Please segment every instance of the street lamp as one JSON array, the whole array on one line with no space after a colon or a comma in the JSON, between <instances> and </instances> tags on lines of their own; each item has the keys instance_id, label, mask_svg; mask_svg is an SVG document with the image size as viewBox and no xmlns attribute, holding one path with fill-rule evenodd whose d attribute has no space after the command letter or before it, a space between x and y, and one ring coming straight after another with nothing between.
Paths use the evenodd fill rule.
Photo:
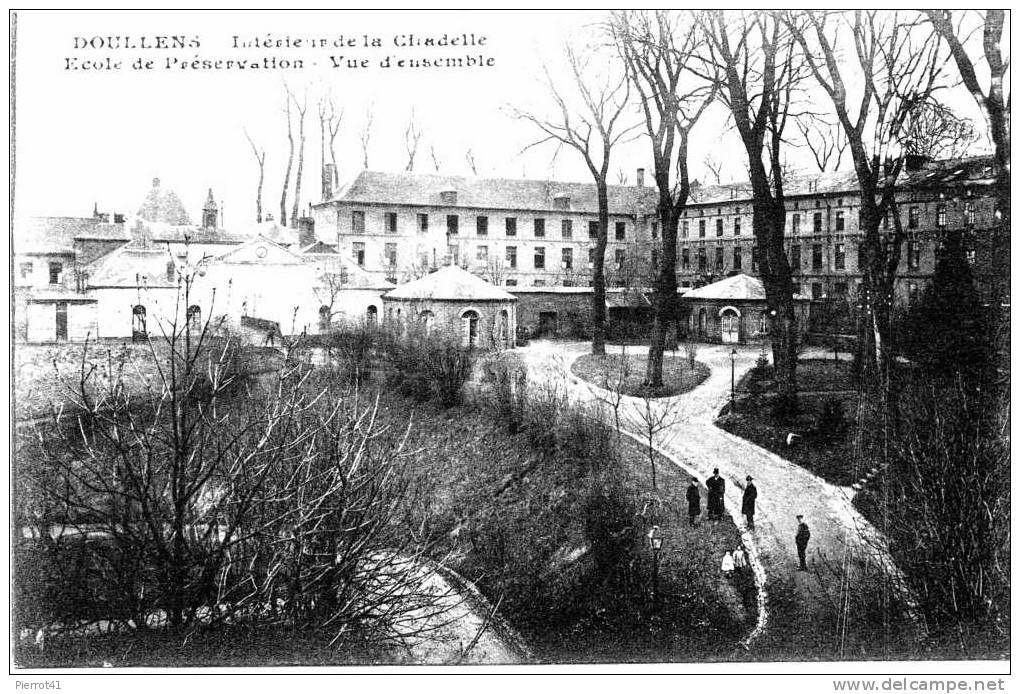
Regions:
<instances>
[{"instance_id":1,"label":"street lamp","mask_svg":"<svg viewBox=\"0 0 1020 694\"><path fill-rule=\"evenodd\" d=\"M736 411L735 394L735 359L737 354L737 350L734 347L731 352L731 413Z\"/></svg>"},{"instance_id":2,"label":"street lamp","mask_svg":"<svg viewBox=\"0 0 1020 694\"><path fill-rule=\"evenodd\" d=\"M659 525L653 525L647 536L653 553L653 602L658 606L659 598L659 584L658 580L659 570L659 554L663 545L663 538L656 535L659 529Z\"/></svg>"}]
</instances>

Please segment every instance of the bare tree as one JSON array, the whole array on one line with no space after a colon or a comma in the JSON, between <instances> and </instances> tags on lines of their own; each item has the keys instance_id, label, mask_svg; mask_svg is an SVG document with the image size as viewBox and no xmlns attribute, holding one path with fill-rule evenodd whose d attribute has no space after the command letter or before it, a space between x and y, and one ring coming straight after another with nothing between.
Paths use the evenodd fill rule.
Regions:
<instances>
[{"instance_id":1,"label":"bare tree","mask_svg":"<svg viewBox=\"0 0 1020 694\"><path fill-rule=\"evenodd\" d=\"M638 124L629 125L621 119L629 105L630 89L626 73L614 70L612 62L591 51L579 54L568 44L565 52L572 83L569 95L556 85L547 68L545 72L546 85L554 101L557 113L551 119L515 109L514 115L533 123L544 135L525 149L545 143L555 143L557 148L565 146L577 152L583 159L595 183L598 206L598 229L592 270L593 290L592 307L593 325L592 354L605 355L606 310L605 305L605 252L608 240L609 216L608 179L613 148L630 136Z\"/></svg>"},{"instance_id":2,"label":"bare tree","mask_svg":"<svg viewBox=\"0 0 1020 694\"><path fill-rule=\"evenodd\" d=\"M617 185L621 186L625 186L629 185L629 176L626 170L621 167L619 167L617 171Z\"/></svg>"},{"instance_id":3,"label":"bare tree","mask_svg":"<svg viewBox=\"0 0 1020 694\"><path fill-rule=\"evenodd\" d=\"M290 222L290 226L296 228L298 224L301 188L302 184L306 138L305 131L305 117L307 109L307 89L302 93L301 102L288 88L288 95L293 103L298 115L298 125L299 139L297 172L296 170L294 197Z\"/></svg>"},{"instance_id":4,"label":"bare tree","mask_svg":"<svg viewBox=\"0 0 1020 694\"><path fill-rule=\"evenodd\" d=\"M441 163L436 151L435 145L433 142L430 146L430 156L436 173L439 173L441 169Z\"/></svg>"},{"instance_id":5,"label":"bare tree","mask_svg":"<svg viewBox=\"0 0 1020 694\"><path fill-rule=\"evenodd\" d=\"M339 179L335 148L335 140L340 128L344 113L343 108L338 112L331 94L328 94L319 101L320 139L320 154L321 168L325 170L327 161L326 156L328 149L329 161L332 165L331 179L328 181L330 192L337 188Z\"/></svg>"},{"instance_id":6,"label":"bare tree","mask_svg":"<svg viewBox=\"0 0 1020 694\"><path fill-rule=\"evenodd\" d=\"M476 159L472 148L469 147L465 153L465 158L468 165L473 175L478 176L478 169Z\"/></svg>"},{"instance_id":7,"label":"bare tree","mask_svg":"<svg viewBox=\"0 0 1020 694\"><path fill-rule=\"evenodd\" d=\"M965 25L968 18L965 12L956 16L949 10L926 10L926 15L938 34L948 45L964 84L986 116L994 148L997 205L1000 218L995 230L993 261L996 275L1000 280L1000 301L1008 304L1009 290L1010 252L1009 236L1010 231L1011 181L1010 167L1011 147L1010 113L1011 95L1006 93L1009 83L1005 76L1010 66L1009 55L1003 55L1002 38L1006 20L1005 10L993 9L976 14L982 36L982 53L974 59L966 48L968 33ZM982 59L987 67L988 74L984 85L974 64Z\"/></svg>"},{"instance_id":8,"label":"bare tree","mask_svg":"<svg viewBox=\"0 0 1020 694\"><path fill-rule=\"evenodd\" d=\"M644 388L641 392L640 402L637 408L638 419L641 425L641 433L650 466L652 485L653 489L657 489L656 459L655 440L660 433L683 421L684 415L680 399L675 397L659 397L654 389Z\"/></svg>"},{"instance_id":9,"label":"bare tree","mask_svg":"<svg viewBox=\"0 0 1020 694\"><path fill-rule=\"evenodd\" d=\"M284 82L285 98L285 107L284 111L286 119L288 144L289 148L285 174L282 186L280 204L280 225L286 227L287 225L287 201L294 156L294 143L292 121L291 104L292 100L290 88Z\"/></svg>"},{"instance_id":10,"label":"bare tree","mask_svg":"<svg viewBox=\"0 0 1020 694\"><path fill-rule=\"evenodd\" d=\"M795 121L804 143L811 153L819 172L835 171L839 169L844 154L848 145L847 139L841 127L818 117L809 116Z\"/></svg>"},{"instance_id":11,"label":"bare tree","mask_svg":"<svg viewBox=\"0 0 1020 694\"><path fill-rule=\"evenodd\" d=\"M369 149L374 119L374 104L370 104L366 110L365 119L359 135L363 157L363 169L368 171L369 165Z\"/></svg>"},{"instance_id":12,"label":"bare tree","mask_svg":"<svg viewBox=\"0 0 1020 694\"><path fill-rule=\"evenodd\" d=\"M408 157L405 171L410 172L414 171L414 164L420 141L422 135L421 124L416 120L414 108L412 108L404 135L405 147Z\"/></svg>"},{"instance_id":13,"label":"bare tree","mask_svg":"<svg viewBox=\"0 0 1020 694\"><path fill-rule=\"evenodd\" d=\"M782 147L789 118L796 116L792 108L804 72L795 60L794 42L775 12L711 12L702 14L702 24L709 46L706 77L716 76L722 101L730 111L747 155L752 194L753 231L758 251L759 272L764 285L770 314L773 355L781 400L792 407L796 402L797 321L794 306L791 273L784 246L786 215L782 170Z\"/></svg>"},{"instance_id":14,"label":"bare tree","mask_svg":"<svg viewBox=\"0 0 1020 694\"><path fill-rule=\"evenodd\" d=\"M979 138L973 122L956 114L952 109L941 103L932 101L910 110L904 123L902 140L905 154L934 159L956 158L965 156Z\"/></svg>"},{"instance_id":15,"label":"bare tree","mask_svg":"<svg viewBox=\"0 0 1020 694\"><path fill-rule=\"evenodd\" d=\"M920 30L918 16L878 10L839 13L812 11L786 16L786 24L801 47L803 59L833 104L835 115L848 142L861 193L859 218L862 237L861 252L863 283L861 301L866 320L862 321L858 347L861 364L880 375L891 355L891 318L893 291L903 241L906 237L896 203L896 181L904 166L905 125L910 115L932 101L945 60L937 34ZM889 244L881 229L888 215L894 226ZM849 73L841 55L851 49L856 59Z\"/></svg>"},{"instance_id":16,"label":"bare tree","mask_svg":"<svg viewBox=\"0 0 1020 694\"><path fill-rule=\"evenodd\" d=\"M721 182L721 175L723 163L721 159L717 156L709 153L703 160L703 165L710 175L712 182L718 186Z\"/></svg>"},{"instance_id":17,"label":"bare tree","mask_svg":"<svg viewBox=\"0 0 1020 694\"><path fill-rule=\"evenodd\" d=\"M653 296L653 325L646 372L646 386L661 388L664 351L669 327L675 323L678 314L676 273L677 231L680 217L687 204L691 190L688 163L688 149L691 132L716 95L716 84L695 76L687 67L695 54L702 50L704 42L693 15L685 11L674 13L660 10L653 12L618 12L613 15L610 28L615 43L625 63L630 83L637 94L651 146L658 200L657 213L661 229L662 250Z\"/></svg>"},{"instance_id":18,"label":"bare tree","mask_svg":"<svg viewBox=\"0 0 1020 694\"><path fill-rule=\"evenodd\" d=\"M246 128L244 132L247 140L250 145L259 168L259 176L256 194L256 222L262 223L262 193L264 181L266 151L257 147Z\"/></svg>"}]
</instances>

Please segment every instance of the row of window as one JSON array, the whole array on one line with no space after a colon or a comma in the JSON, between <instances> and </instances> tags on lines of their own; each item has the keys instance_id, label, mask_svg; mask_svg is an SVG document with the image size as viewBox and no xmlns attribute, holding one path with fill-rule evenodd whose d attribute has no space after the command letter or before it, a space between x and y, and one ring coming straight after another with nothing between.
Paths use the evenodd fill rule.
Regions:
<instances>
[{"instance_id":1,"label":"row of window","mask_svg":"<svg viewBox=\"0 0 1020 694\"><path fill-rule=\"evenodd\" d=\"M54 285L62 284L63 263L57 262L50 262L48 266L48 272L49 284ZM23 262L19 264L19 273L21 279L30 279L34 273L34 262Z\"/></svg>"},{"instance_id":2,"label":"row of window","mask_svg":"<svg viewBox=\"0 0 1020 694\"><path fill-rule=\"evenodd\" d=\"M365 233L366 229L365 221L366 215L365 211L355 210L351 212L351 233ZM398 230L398 213L385 211L383 228L386 233L395 234ZM474 219L476 236L485 236L489 235L489 215L476 215ZM446 217L446 233L451 236L460 234L460 215L449 213ZM430 226L430 218L428 213L416 213L416 228L419 233L428 233ZM533 234L537 239L546 237L546 218L533 218ZM518 229L518 217L504 217L504 229L506 236L516 236ZM560 233L562 238L567 239L573 238L573 219L561 219L560 224ZM614 223L614 239L619 240L626 240L626 222L619 221ZM593 239L598 238L599 225L597 221L588 221L588 238ZM338 227L340 222L338 213Z\"/></svg>"},{"instance_id":3,"label":"row of window","mask_svg":"<svg viewBox=\"0 0 1020 694\"><path fill-rule=\"evenodd\" d=\"M922 249L920 242L908 241L906 245L906 261L908 269L919 269ZM833 270L846 270L846 245L842 243L832 244ZM811 246L811 270L825 270L824 244L817 243ZM802 269L801 244L794 244L789 248L788 261L791 268L795 272ZM697 270L706 273L708 265L707 249L700 246L697 250ZM742 270L742 248L736 245L732 250L732 259L731 270ZM716 246L714 256L714 268L721 271L724 267L724 247ZM691 270L691 257L690 248L681 248L681 270ZM757 271L758 259L758 247L752 247L752 271ZM863 247L858 245L858 268L863 266ZM654 253L652 260L654 265L657 258Z\"/></svg>"},{"instance_id":4,"label":"row of window","mask_svg":"<svg viewBox=\"0 0 1020 694\"><path fill-rule=\"evenodd\" d=\"M397 264L397 243L385 243L384 248L384 264L389 267L395 268ZM560 248L560 268L571 271L574 267L574 248ZM546 249L542 246L533 248L533 268L538 269L546 269ZM514 246L505 246L505 261L508 268L515 270L518 266L518 248ZM359 266L365 266L365 242L353 242L352 247L354 259ZM488 245L477 245L476 250L475 260L482 263L487 263L490 258ZM448 248L453 264L460 264L460 247L452 243ZM614 255L614 259L618 267L626 261L626 253L624 249L616 248ZM595 248L588 248L588 258L589 268L594 262ZM657 252L653 250L653 263L657 262ZM424 265L428 262L426 257Z\"/></svg>"}]
</instances>

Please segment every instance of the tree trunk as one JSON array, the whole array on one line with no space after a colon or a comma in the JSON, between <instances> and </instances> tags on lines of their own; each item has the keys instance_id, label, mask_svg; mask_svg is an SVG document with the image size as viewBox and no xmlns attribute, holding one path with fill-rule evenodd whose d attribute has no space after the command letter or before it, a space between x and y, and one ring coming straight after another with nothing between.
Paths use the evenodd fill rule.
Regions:
<instances>
[{"instance_id":1,"label":"tree trunk","mask_svg":"<svg viewBox=\"0 0 1020 694\"><path fill-rule=\"evenodd\" d=\"M262 205L262 195L264 180L264 164L260 164L260 170L256 198L256 218L258 223L263 222Z\"/></svg>"},{"instance_id":2,"label":"tree trunk","mask_svg":"<svg viewBox=\"0 0 1020 694\"><path fill-rule=\"evenodd\" d=\"M659 218L662 229L662 262L657 275L652 302L653 320L645 381L645 385L650 388L661 388L663 384L662 374L665 345L670 325L675 324L677 317L677 287L675 270L676 264L677 231L679 220L677 212L669 198L668 188L664 199L660 192Z\"/></svg>"},{"instance_id":3,"label":"tree trunk","mask_svg":"<svg viewBox=\"0 0 1020 694\"><path fill-rule=\"evenodd\" d=\"M298 164L295 179L295 191L290 224L295 229L298 225L300 199L303 171L305 144L306 138L304 128L304 120L305 114L304 110L299 110L299 137Z\"/></svg>"},{"instance_id":4,"label":"tree trunk","mask_svg":"<svg viewBox=\"0 0 1020 694\"><path fill-rule=\"evenodd\" d=\"M280 204L280 218L279 222L281 226L287 226L287 201L290 178L293 163L294 149L294 142L291 125L289 101L290 96L287 92L288 106L286 113L287 117L287 134L289 145L289 152L282 189Z\"/></svg>"},{"instance_id":5,"label":"tree trunk","mask_svg":"<svg viewBox=\"0 0 1020 694\"><path fill-rule=\"evenodd\" d=\"M592 351L593 355L605 355L606 323L606 287L604 262L608 236L609 217L607 184L604 176L596 179L596 184L599 208L598 219L598 236L595 248L592 276L593 282L593 303L592 307L593 325Z\"/></svg>"}]
</instances>

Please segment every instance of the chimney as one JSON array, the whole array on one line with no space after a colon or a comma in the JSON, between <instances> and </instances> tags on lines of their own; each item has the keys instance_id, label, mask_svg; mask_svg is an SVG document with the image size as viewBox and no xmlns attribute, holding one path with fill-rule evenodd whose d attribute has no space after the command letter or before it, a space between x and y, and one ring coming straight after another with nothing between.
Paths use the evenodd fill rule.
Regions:
<instances>
[{"instance_id":1,"label":"chimney","mask_svg":"<svg viewBox=\"0 0 1020 694\"><path fill-rule=\"evenodd\" d=\"M636 185L639 187L644 187L644 175L645 171L644 168L637 168L636 175Z\"/></svg>"},{"instance_id":2,"label":"chimney","mask_svg":"<svg viewBox=\"0 0 1020 694\"><path fill-rule=\"evenodd\" d=\"M323 165L322 176L322 200L326 201L332 198L333 193L334 167L333 163L327 163Z\"/></svg>"}]
</instances>

